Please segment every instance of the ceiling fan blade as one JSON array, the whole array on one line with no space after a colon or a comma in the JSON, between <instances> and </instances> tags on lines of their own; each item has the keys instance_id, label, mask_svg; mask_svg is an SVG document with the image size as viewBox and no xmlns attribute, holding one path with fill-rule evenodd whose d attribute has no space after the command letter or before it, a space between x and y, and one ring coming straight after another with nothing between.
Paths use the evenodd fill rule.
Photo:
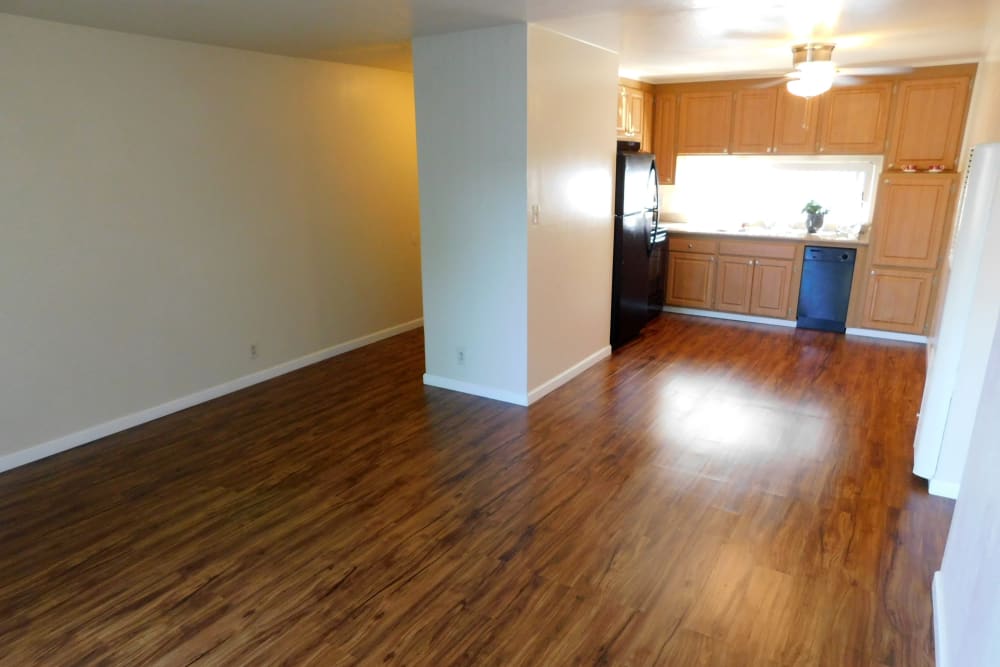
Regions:
<instances>
[{"instance_id":1,"label":"ceiling fan blade","mask_svg":"<svg viewBox=\"0 0 1000 667\"><path fill-rule=\"evenodd\" d=\"M875 66L871 67L850 67L838 68L838 73L850 76L868 76L891 75L912 73L915 68L906 66Z\"/></svg>"},{"instance_id":2,"label":"ceiling fan blade","mask_svg":"<svg viewBox=\"0 0 1000 667\"><path fill-rule=\"evenodd\" d=\"M866 82L863 78L855 76L844 76L839 74L834 78L833 86L852 86L864 84Z\"/></svg>"},{"instance_id":3,"label":"ceiling fan blade","mask_svg":"<svg viewBox=\"0 0 1000 667\"><path fill-rule=\"evenodd\" d=\"M766 89L778 86L783 84L798 77L786 76L784 77L764 81L753 85L750 88L759 89Z\"/></svg>"}]
</instances>

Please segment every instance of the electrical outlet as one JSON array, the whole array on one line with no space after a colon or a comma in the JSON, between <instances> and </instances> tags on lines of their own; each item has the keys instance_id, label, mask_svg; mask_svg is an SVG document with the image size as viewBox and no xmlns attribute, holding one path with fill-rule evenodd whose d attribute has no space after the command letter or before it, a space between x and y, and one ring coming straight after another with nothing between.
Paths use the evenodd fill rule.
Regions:
<instances>
[{"instance_id":1,"label":"electrical outlet","mask_svg":"<svg viewBox=\"0 0 1000 667\"><path fill-rule=\"evenodd\" d=\"M458 365L464 365L465 361L465 352L464 348L459 347L457 351L456 357Z\"/></svg>"},{"instance_id":2,"label":"electrical outlet","mask_svg":"<svg viewBox=\"0 0 1000 667\"><path fill-rule=\"evenodd\" d=\"M258 347L256 343L254 343L250 345L250 358L255 360L258 356Z\"/></svg>"}]
</instances>

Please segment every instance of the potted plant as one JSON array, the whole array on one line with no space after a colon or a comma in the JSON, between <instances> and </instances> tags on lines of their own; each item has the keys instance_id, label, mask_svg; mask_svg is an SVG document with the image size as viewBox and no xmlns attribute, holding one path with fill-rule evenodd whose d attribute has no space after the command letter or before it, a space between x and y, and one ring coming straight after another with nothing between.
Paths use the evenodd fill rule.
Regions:
<instances>
[{"instance_id":1,"label":"potted plant","mask_svg":"<svg viewBox=\"0 0 1000 667\"><path fill-rule=\"evenodd\" d=\"M825 214L830 212L814 200L810 200L801 211L807 214L806 228L809 233L815 233L823 226Z\"/></svg>"}]
</instances>

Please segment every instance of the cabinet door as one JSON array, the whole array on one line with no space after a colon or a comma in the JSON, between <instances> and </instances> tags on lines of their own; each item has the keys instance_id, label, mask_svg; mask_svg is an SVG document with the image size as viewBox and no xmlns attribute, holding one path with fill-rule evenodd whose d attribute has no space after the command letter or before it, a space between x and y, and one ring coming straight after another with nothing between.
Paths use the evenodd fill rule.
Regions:
<instances>
[{"instance_id":1,"label":"cabinet door","mask_svg":"<svg viewBox=\"0 0 1000 667\"><path fill-rule=\"evenodd\" d=\"M777 98L777 90L772 88L763 90L757 89L740 90L736 95L733 125L732 153L770 153L772 149Z\"/></svg>"},{"instance_id":2,"label":"cabinet door","mask_svg":"<svg viewBox=\"0 0 1000 667\"><path fill-rule=\"evenodd\" d=\"M864 327L916 334L924 333L932 284L932 274L928 272L887 269L873 269L869 275L863 324Z\"/></svg>"},{"instance_id":3,"label":"cabinet door","mask_svg":"<svg viewBox=\"0 0 1000 667\"><path fill-rule=\"evenodd\" d=\"M756 259L754 264L753 281L750 312L755 315L780 318L790 318L789 307L789 294L793 269L793 262L788 260L762 259Z\"/></svg>"},{"instance_id":4,"label":"cabinet door","mask_svg":"<svg viewBox=\"0 0 1000 667\"><path fill-rule=\"evenodd\" d=\"M627 130L628 96L627 87L619 85L618 90L617 119L617 124L616 131L619 139L625 139Z\"/></svg>"},{"instance_id":5,"label":"cabinet door","mask_svg":"<svg viewBox=\"0 0 1000 667\"><path fill-rule=\"evenodd\" d=\"M641 143L640 150L643 152L653 152L653 140L654 136L653 131L653 95L650 93L644 93L642 106L640 131Z\"/></svg>"},{"instance_id":6,"label":"cabinet door","mask_svg":"<svg viewBox=\"0 0 1000 667\"><path fill-rule=\"evenodd\" d=\"M712 305L712 291L715 274L715 256L691 253L683 253L671 252L668 257L668 267L666 303L670 305L704 309L709 309Z\"/></svg>"},{"instance_id":7,"label":"cabinet door","mask_svg":"<svg viewBox=\"0 0 1000 667\"><path fill-rule=\"evenodd\" d=\"M629 135L637 141L642 141L642 135L644 104L645 97L642 91L636 90L631 88L627 88L627 96L628 106L626 123Z\"/></svg>"},{"instance_id":8,"label":"cabinet door","mask_svg":"<svg viewBox=\"0 0 1000 667\"><path fill-rule=\"evenodd\" d=\"M876 265L932 269L937 265L945 230L948 222L949 200L956 176L940 174L893 174L884 178L880 189L873 225L874 237L872 263Z\"/></svg>"},{"instance_id":9,"label":"cabinet door","mask_svg":"<svg viewBox=\"0 0 1000 667\"><path fill-rule=\"evenodd\" d=\"M754 259L746 257L719 256L716 280L715 310L747 314L750 310L750 303L753 278Z\"/></svg>"},{"instance_id":10,"label":"cabinet door","mask_svg":"<svg viewBox=\"0 0 1000 667\"><path fill-rule=\"evenodd\" d=\"M676 165L676 140L677 96L672 94L656 95L654 102L653 147L656 159L660 184L673 185Z\"/></svg>"},{"instance_id":11,"label":"cabinet door","mask_svg":"<svg viewBox=\"0 0 1000 667\"><path fill-rule=\"evenodd\" d=\"M729 153L733 106L733 93L726 91L722 92L696 92L680 93L679 106L677 152L682 153Z\"/></svg>"},{"instance_id":12,"label":"cabinet door","mask_svg":"<svg viewBox=\"0 0 1000 667\"><path fill-rule=\"evenodd\" d=\"M782 87L778 92L773 145L773 152L781 154L812 154L817 152L817 133L819 118L820 101L816 98L803 98L789 93Z\"/></svg>"},{"instance_id":13,"label":"cabinet door","mask_svg":"<svg viewBox=\"0 0 1000 667\"><path fill-rule=\"evenodd\" d=\"M881 82L858 86L835 88L822 95L822 111L820 152L835 154L880 154L884 153L892 90L892 82Z\"/></svg>"},{"instance_id":14,"label":"cabinet door","mask_svg":"<svg viewBox=\"0 0 1000 667\"><path fill-rule=\"evenodd\" d=\"M907 164L915 164L919 169L941 164L951 171L956 168L969 91L969 80L966 76L938 79L901 81L898 88L887 168L897 168Z\"/></svg>"}]
</instances>

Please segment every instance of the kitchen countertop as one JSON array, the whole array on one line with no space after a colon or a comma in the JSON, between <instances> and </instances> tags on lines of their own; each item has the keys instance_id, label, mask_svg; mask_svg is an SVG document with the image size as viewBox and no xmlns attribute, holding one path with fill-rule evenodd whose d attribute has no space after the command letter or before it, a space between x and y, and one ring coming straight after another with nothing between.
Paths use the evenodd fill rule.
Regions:
<instances>
[{"instance_id":1,"label":"kitchen countertop","mask_svg":"<svg viewBox=\"0 0 1000 667\"><path fill-rule=\"evenodd\" d=\"M840 247L863 247L869 245L869 232L866 230L856 237L832 233L809 234L804 230L799 230L783 228L779 229L768 229L761 227L752 227L745 230L724 230L702 227L689 223L668 223L660 223L660 228L664 228L672 235L694 235L724 237L730 239L740 238L749 240L784 241L804 242L810 245L816 245Z\"/></svg>"}]
</instances>

